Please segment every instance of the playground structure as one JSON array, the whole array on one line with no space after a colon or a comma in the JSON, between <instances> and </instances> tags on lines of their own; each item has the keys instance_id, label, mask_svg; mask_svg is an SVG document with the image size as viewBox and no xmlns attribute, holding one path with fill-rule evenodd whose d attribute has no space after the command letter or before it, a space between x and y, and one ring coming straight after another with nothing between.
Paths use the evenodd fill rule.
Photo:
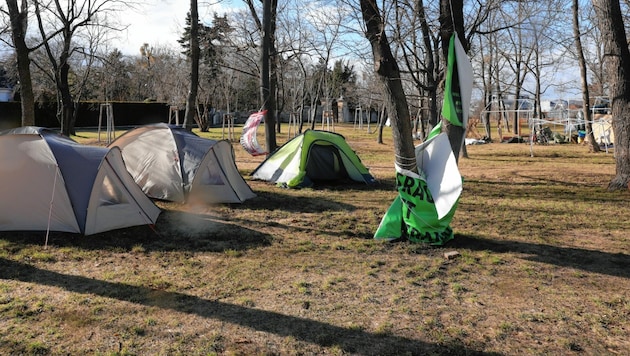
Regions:
<instances>
[{"instance_id":1,"label":"playground structure","mask_svg":"<svg viewBox=\"0 0 630 356\"><path fill-rule=\"evenodd\" d=\"M541 105L542 117L536 117L535 103L533 99L503 99L499 96L493 96L493 99L479 115L486 129L486 136L490 137L491 122L496 122L497 131L499 138L502 142L530 142L533 157L533 144L566 143L581 143L591 132L586 131L587 126L583 116L583 102L578 99L562 99L543 101ZM608 97L596 97L591 100L591 128L597 142L607 150L614 145L614 138L612 134L610 111ZM514 133L513 137L503 136L507 132Z\"/></svg>"},{"instance_id":2,"label":"playground structure","mask_svg":"<svg viewBox=\"0 0 630 356\"><path fill-rule=\"evenodd\" d=\"M514 136L521 137L525 136L523 129L524 124L528 125L533 120L535 109L534 100L523 98L515 100L513 99L504 99L498 95L494 95L491 100L480 114L480 120L484 123L486 137L492 137L490 130L491 122L496 122L497 132L501 141L505 140L503 133L512 132ZM473 120L475 125L477 121Z\"/></svg>"},{"instance_id":3,"label":"playground structure","mask_svg":"<svg viewBox=\"0 0 630 356\"><path fill-rule=\"evenodd\" d=\"M343 105L335 101L334 105L337 105L339 114L335 116L335 110L333 110L333 102L329 102L315 107L303 107L302 110L295 110L290 112L288 116L288 137L295 137L300 134L299 129L301 123L307 123L307 126L314 128L319 119L321 119L321 130L335 132L335 123L342 121L343 115Z\"/></svg>"}]
</instances>

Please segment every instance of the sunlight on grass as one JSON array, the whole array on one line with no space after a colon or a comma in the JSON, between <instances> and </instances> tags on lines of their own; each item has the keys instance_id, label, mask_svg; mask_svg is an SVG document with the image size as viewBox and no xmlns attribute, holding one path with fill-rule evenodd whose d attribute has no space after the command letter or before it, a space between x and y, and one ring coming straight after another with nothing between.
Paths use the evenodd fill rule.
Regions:
<instances>
[{"instance_id":1,"label":"sunlight on grass","mask_svg":"<svg viewBox=\"0 0 630 356\"><path fill-rule=\"evenodd\" d=\"M156 202L163 212L152 230L144 226L90 236L56 233L46 249L42 232L0 232L0 335L0 354L181 354L227 355L414 354L423 349L429 354L563 354L579 352L590 355L625 354L630 347L626 331L630 305L622 291L628 280L630 200L625 192L606 192L606 186L615 170L613 154L591 154L581 145L535 146L532 158L529 145L496 143L467 147L469 157L458 161L465 185L452 226L456 237L445 246L377 241L372 236L395 196L391 128L385 128L385 144L377 144L374 135L344 124L336 128L350 141L367 167L382 183L375 186L322 185L307 189L284 189L248 176L266 157L253 157L243 150L236 139L233 143L236 164L257 197L243 203L192 208L180 203ZM76 140L96 144L96 132L77 132ZM221 140L221 128L213 128L202 136ZM184 222L201 221L212 228L195 229ZM458 251L458 258L446 259L445 252ZM286 126L277 142L287 141Z\"/></svg>"}]
</instances>

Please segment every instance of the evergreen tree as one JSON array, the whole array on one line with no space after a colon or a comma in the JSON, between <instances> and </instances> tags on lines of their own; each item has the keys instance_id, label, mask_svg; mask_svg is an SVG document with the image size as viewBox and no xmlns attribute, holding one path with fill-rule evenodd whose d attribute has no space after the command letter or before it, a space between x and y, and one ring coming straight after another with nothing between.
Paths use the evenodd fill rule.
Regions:
<instances>
[{"instance_id":1,"label":"evergreen tree","mask_svg":"<svg viewBox=\"0 0 630 356\"><path fill-rule=\"evenodd\" d=\"M229 35L233 30L229 24L227 16L220 17L215 13L213 19L213 26L207 26L199 22L198 27L199 35L200 58L204 75L212 77L216 77L222 60L222 52L223 45ZM182 36L178 41L183 49L181 53L190 58L190 26L191 24L190 13L187 13L186 22Z\"/></svg>"}]
</instances>

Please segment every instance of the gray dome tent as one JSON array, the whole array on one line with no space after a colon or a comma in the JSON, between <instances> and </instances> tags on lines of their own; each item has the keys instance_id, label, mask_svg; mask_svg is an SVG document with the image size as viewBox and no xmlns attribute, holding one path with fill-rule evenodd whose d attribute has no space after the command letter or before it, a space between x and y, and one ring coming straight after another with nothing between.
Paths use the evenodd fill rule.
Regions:
<instances>
[{"instance_id":1,"label":"gray dome tent","mask_svg":"<svg viewBox=\"0 0 630 356\"><path fill-rule=\"evenodd\" d=\"M232 145L226 140L217 141L203 138L183 128L162 123L139 126L128 131L112 142L109 147L120 146L127 169L137 183L148 196L156 199L179 202L191 201L207 203L239 203L256 196L237 170Z\"/></svg>"},{"instance_id":2,"label":"gray dome tent","mask_svg":"<svg viewBox=\"0 0 630 356\"><path fill-rule=\"evenodd\" d=\"M138 225L154 224L161 210L143 193L127 172L119 149L82 145L49 129L37 127L21 127L0 132L0 197L0 231L57 231L79 233L86 235Z\"/></svg>"}]
</instances>

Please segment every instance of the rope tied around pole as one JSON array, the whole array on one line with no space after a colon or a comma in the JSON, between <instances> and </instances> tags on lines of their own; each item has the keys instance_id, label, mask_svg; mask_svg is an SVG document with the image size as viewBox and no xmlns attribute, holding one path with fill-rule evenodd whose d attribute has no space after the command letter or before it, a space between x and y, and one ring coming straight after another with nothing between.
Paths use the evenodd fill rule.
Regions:
<instances>
[{"instance_id":1,"label":"rope tied around pole","mask_svg":"<svg viewBox=\"0 0 630 356\"><path fill-rule=\"evenodd\" d=\"M402 169L410 171L412 171L416 170L417 166L417 164L416 157L404 157L397 154L395 156L396 160L395 164Z\"/></svg>"}]
</instances>

